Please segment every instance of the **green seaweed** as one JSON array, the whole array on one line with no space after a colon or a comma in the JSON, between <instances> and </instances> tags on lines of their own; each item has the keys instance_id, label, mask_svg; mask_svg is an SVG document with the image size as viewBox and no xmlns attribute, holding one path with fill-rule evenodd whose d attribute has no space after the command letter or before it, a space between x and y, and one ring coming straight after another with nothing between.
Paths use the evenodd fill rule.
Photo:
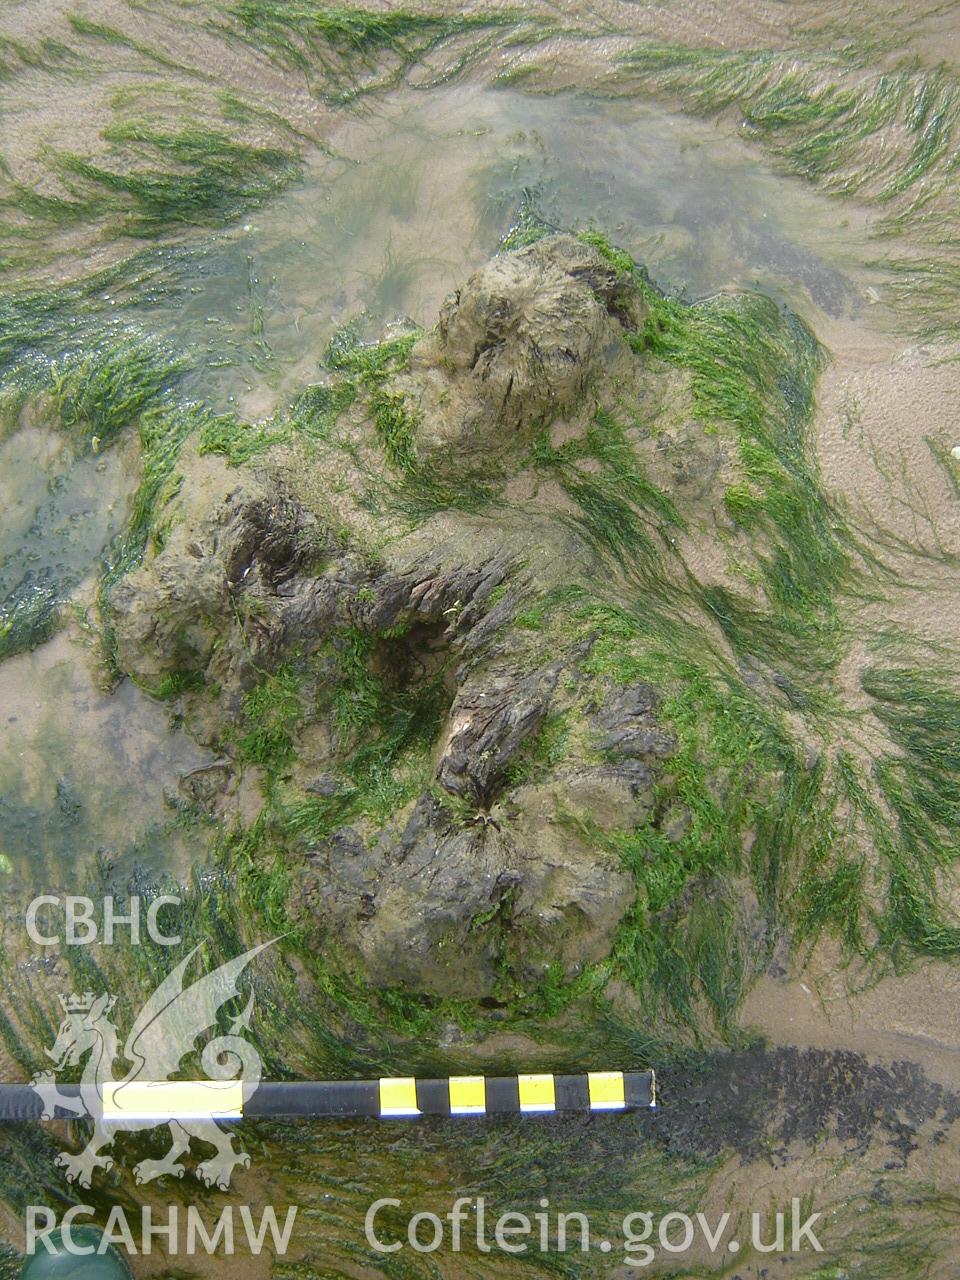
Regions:
<instances>
[{"instance_id":1,"label":"green seaweed","mask_svg":"<svg viewBox=\"0 0 960 1280\"><path fill-rule=\"evenodd\" d=\"M567 494L581 509L577 524L595 550L609 552L620 565L637 572L643 564L650 573L670 547L668 531L684 529L684 523L671 499L648 478L635 451L626 438L625 428L608 409L598 408L593 423L583 437L568 442L555 449L550 445L548 431L535 443L532 458L535 468L554 474ZM601 464L598 473L580 466L585 461Z\"/></svg>"},{"instance_id":2,"label":"green seaweed","mask_svg":"<svg viewBox=\"0 0 960 1280\"><path fill-rule=\"evenodd\" d=\"M301 679L291 666L286 665L263 677L258 685L245 696L243 704L244 729L238 734L237 743L241 759L262 766L274 775L283 771L295 758L294 734L304 715L300 697Z\"/></svg>"},{"instance_id":3,"label":"green seaweed","mask_svg":"<svg viewBox=\"0 0 960 1280\"><path fill-rule=\"evenodd\" d=\"M208 416L201 426L198 439L198 451L200 455L218 454L226 458L232 466L240 466L279 443L285 442L291 438L290 424L280 416L262 423L252 424L243 421L232 414L219 414Z\"/></svg>"},{"instance_id":4,"label":"green seaweed","mask_svg":"<svg viewBox=\"0 0 960 1280\"><path fill-rule=\"evenodd\" d=\"M9 79L25 68L39 68L45 70L56 68L71 72L76 61L76 52L62 42L50 36L43 36L33 45L4 33L0 38L0 78Z\"/></svg>"},{"instance_id":5,"label":"green seaweed","mask_svg":"<svg viewBox=\"0 0 960 1280\"><path fill-rule=\"evenodd\" d=\"M798 317L781 311L772 300L758 293L713 299L691 306L655 295L644 329L634 340L637 351L648 351L690 371L694 413L707 425L727 422L734 427L745 481L726 502L749 528L761 521L775 537L772 553L763 565L770 603L781 613L818 615L830 610L832 594L843 581L849 558L839 514L833 509L821 485L807 429L812 407L812 389L823 358L814 336Z\"/></svg>"},{"instance_id":6,"label":"green seaweed","mask_svg":"<svg viewBox=\"0 0 960 1280\"><path fill-rule=\"evenodd\" d=\"M621 683L648 681L664 695L657 715L676 737L676 747L655 808L645 826L612 838L611 847L637 877L639 894L616 943L615 960L626 978L652 1000L665 999L674 1016L696 1023L694 1003L699 992L722 1030L727 1030L750 970L738 941L741 928L734 911L733 885L750 876L773 938L785 916L783 872L798 833L793 829L811 802L810 787L786 787L786 777L803 777L799 754L778 714L721 663L696 660L691 654L708 651L702 641L684 654L682 638L670 651L658 645L641 616L594 605L574 613L590 629L602 628L585 665L588 675ZM663 829L662 814L676 813L676 830ZM745 853L747 831L755 833L749 859Z\"/></svg>"},{"instance_id":7,"label":"green seaweed","mask_svg":"<svg viewBox=\"0 0 960 1280\"><path fill-rule=\"evenodd\" d=\"M30 169L7 172L0 183L0 268L27 289L37 266L60 260L60 273L81 283L89 270L88 250L101 239L116 242L120 236L182 238L190 229L221 227L259 205L299 177L304 140L293 124L251 103L247 112L240 111L244 101L236 94L224 96L211 88L187 88L155 76L145 84L115 93L111 101L113 120L100 131L101 144L83 153L46 143ZM124 265L129 277L136 264L132 261Z\"/></svg>"},{"instance_id":8,"label":"green seaweed","mask_svg":"<svg viewBox=\"0 0 960 1280\"><path fill-rule=\"evenodd\" d=\"M45 577L39 579L27 574L16 590L0 603L0 660L38 645L50 637L57 628L60 616L61 594L54 582Z\"/></svg>"},{"instance_id":9,"label":"green seaweed","mask_svg":"<svg viewBox=\"0 0 960 1280\"><path fill-rule=\"evenodd\" d=\"M103 629L104 655L109 669L116 675L120 674L116 654L116 641L112 617L111 592L116 583L139 564L151 543L161 550L166 532L162 519L163 510L180 488L176 469L183 447L188 437L203 430L216 416L203 405L183 403L167 392L157 403L139 416L138 429L142 452L141 476L126 529L111 549L98 589L98 603Z\"/></svg>"},{"instance_id":10,"label":"green seaweed","mask_svg":"<svg viewBox=\"0 0 960 1280\"><path fill-rule=\"evenodd\" d=\"M147 159L147 163L137 169L108 167L72 153L56 152L52 162L71 190L73 217L87 221L106 212L116 212L119 232L139 237L184 226L218 226L237 218L245 211L262 203L299 175L298 158L280 147L258 146L235 139L222 130L200 124L168 129L145 121L119 123L103 130L103 137L129 154ZM163 158L164 168L149 165L153 157Z\"/></svg>"},{"instance_id":11,"label":"green seaweed","mask_svg":"<svg viewBox=\"0 0 960 1280\"><path fill-rule=\"evenodd\" d=\"M960 115L960 95L956 81L945 68L901 67L888 72L865 72L863 58L812 54L806 51L705 49L649 42L622 57L621 65L650 88L681 96L686 107L707 116L736 109L746 133L772 150L793 172L837 194L862 195L885 203L908 192L930 176L944 180L950 172L951 143ZM881 153L872 145L885 130L897 139Z\"/></svg>"},{"instance_id":12,"label":"green seaweed","mask_svg":"<svg viewBox=\"0 0 960 1280\"><path fill-rule=\"evenodd\" d=\"M416 423L409 410L401 393L391 392L380 392L376 398L374 408L374 420L388 463L398 470L409 473L416 469L415 440Z\"/></svg>"},{"instance_id":13,"label":"green seaweed","mask_svg":"<svg viewBox=\"0 0 960 1280\"><path fill-rule=\"evenodd\" d=\"M267 53L277 64L309 73L322 72L331 96L342 98L357 92L355 65L383 67L386 56L395 59L399 70L386 73L386 83L394 83L399 75L454 38L471 34L476 37L473 46L455 58L452 74L460 71L479 54L489 34L521 26L522 14L511 9L482 14L432 13L407 9L371 10L355 6L327 5L311 0L234 0L222 5L223 21L209 24L220 34L239 39ZM544 24L534 19L526 21L534 29Z\"/></svg>"},{"instance_id":14,"label":"green seaweed","mask_svg":"<svg viewBox=\"0 0 960 1280\"><path fill-rule=\"evenodd\" d=\"M101 41L111 46L126 48L145 57L161 66L191 75L198 75L197 71L172 58L161 49L138 40L113 26L95 21L81 13L75 12L67 15L67 19L73 31L80 35Z\"/></svg>"},{"instance_id":15,"label":"green seaweed","mask_svg":"<svg viewBox=\"0 0 960 1280\"><path fill-rule=\"evenodd\" d=\"M948 673L931 669L870 667L862 673L862 688L874 699L873 711L899 750L878 756L873 773L885 807L868 810L875 840L889 862L893 879L893 895L886 918L881 923L881 932L895 946L903 939L927 954L948 955L960 951L960 923L946 918L941 905L939 876L960 858L956 832L960 810L960 697ZM892 834L884 813L892 813L896 826Z\"/></svg>"},{"instance_id":16,"label":"green seaweed","mask_svg":"<svg viewBox=\"0 0 960 1280\"><path fill-rule=\"evenodd\" d=\"M924 436L925 440L934 458L944 475L955 498L960 499L960 460L953 456L952 449L946 447L943 442L931 436Z\"/></svg>"},{"instance_id":17,"label":"green seaweed","mask_svg":"<svg viewBox=\"0 0 960 1280\"><path fill-rule=\"evenodd\" d=\"M870 64L875 42L859 45L847 39L834 48L758 49L708 49L651 41L630 51L620 59L621 75L639 91L656 93L681 103L684 109L706 116L734 115L744 136L765 148L784 169L831 195L856 198L877 205L882 215L872 234L895 239L908 232L926 242L927 253L896 258L891 252L872 264L884 272L889 296L925 338L955 338L959 276L950 229L956 218L955 150L960 124L960 80L947 64L932 67L904 58L885 70Z\"/></svg>"},{"instance_id":18,"label":"green seaweed","mask_svg":"<svg viewBox=\"0 0 960 1280\"><path fill-rule=\"evenodd\" d=\"M186 669L164 676L150 691L153 696L162 701L170 701L180 698L183 694L191 692L198 692L206 687L206 679L204 674L196 670Z\"/></svg>"},{"instance_id":19,"label":"green seaweed","mask_svg":"<svg viewBox=\"0 0 960 1280\"><path fill-rule=\"evenodd\" d=\"M154 403L177 381L189 366L187 360L155 339L132 332L119 334L114 342L80 349L53 365L51 372L50 398L59 422L72 435L93 443L97 449L108 446L125 427L134 423L145 408Z\"/></svg>"}]
</instances>

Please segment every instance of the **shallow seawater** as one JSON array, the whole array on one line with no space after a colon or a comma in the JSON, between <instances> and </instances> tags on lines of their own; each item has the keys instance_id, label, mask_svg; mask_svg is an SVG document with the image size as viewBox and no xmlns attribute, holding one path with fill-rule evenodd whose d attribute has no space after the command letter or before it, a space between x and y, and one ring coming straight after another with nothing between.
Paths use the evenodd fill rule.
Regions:
<instances>
[{"instance_id":1,"label":"shallow seawater","mask_svg":"<svg viewBox=\"0 0 960 1280\"><path fill-rule=\"evenodd\" d=\"M178 775L210 759L187 736L169 731L169 710L126 681L111 694L100 687L91 654L63 634L33 650L0 663L0 860L6 889L31 890L53 885L76 892L92 871L185 876L202 847L176 822L176 813L164 799L164 787L175 786ZM126 521L139 470L135 449L121 446L99 455L87 450L78 454L69 440L46 427L26 426L0 445L0 603L40 589L63 601L78 589L84 598Z\"/></svg>"},{"instance_id":2,"label":"shallow seawater","mask_svg":"<svg viewBox=\"0 0 960 1280\"><path fill-rule=\"evenodd\" d=\"M77 457L71 444L52 429L26 426L0 447L0 604L25 578L50 580L63 595L97 569L113 538L120 532L127 518L129 498L136 483L136 459L130 457L130 450L117 449L100 456L89 451Z\"/></svg>"},{"instance_id":3,"label":"shallow seawater","mask_svg":"<svg viewBox=\"0 0 960 1280\"><path fill-rule=\"evenodd\" d=\"M666 287L694 298L720 290L760 288L802 307L842 316L861 309L870 280L862 268L863 226L837 217L835 205L772 173L746 145L708 125L646 105L566 95L541 99L506 90L462 86L425 93L400 93L345 119L330 137L329 150L312 155L303 181L216 242L184 283L173 308L150 312L151 322L175 328L176 335L216 354L189 381L195 393L235 401L251 417L266 413L282 395L312 378L336 327L361 317L372 337L400 317L429 327L445 294L493 253L527 201L559 228L595 226L631 252Z\"/></svg>"},{"instance_id":4,"label":"shallow seawater","mask_svg":"<svg viewBox=\"0 0 960 1280\"><path fill-rule=\"evenodd\" d=\"M104 874L188 877L191 860L202 855L203 845L197 833L180 822L169 792L181 774L205 764L211 757L181 731L171 732L169 709L146 696L128 680L110 694L97 686L89 655L63 633L35 651L10 658L0 666L0 840L6 890L18 892L81 892L95 873Z\"/></svg>"}]
</instances>

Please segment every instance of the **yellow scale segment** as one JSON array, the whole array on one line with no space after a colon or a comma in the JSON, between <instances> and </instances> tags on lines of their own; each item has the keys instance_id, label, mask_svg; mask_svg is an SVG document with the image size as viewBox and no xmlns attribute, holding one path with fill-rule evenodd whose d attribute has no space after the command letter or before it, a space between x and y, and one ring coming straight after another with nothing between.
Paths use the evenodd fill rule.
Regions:
<instances>
[{"instance_id":1,"label":"yellow scale segment","mask_svg":"<svg viewBox=\"0 0 960 1280\"><path fill-rule=\"evenodd\" d=\"M471 1077L450 1077L448 1083L451 1115L485 1114L486 1109L486 1082L484 1076L473 1076Z\"/></svg>"},{"instance_id":2,"label":"yellow scale segment","mask_svg":"<svg viewBox=\"0 0 960 1280\"><path fill-rule=\"evenodd\" d=\"M550 1074L523 1074L518 1076L518 1085L520 1110L524 1113L552 1112L556 1110L556 1102L554 1076Z\"/></svg>"},{"instance_id":3,"label":"yellow scale segment","mask_svg":"<svg viewBox=\"0 0 960 1280\"><path fill-rule=\"evenodd\" d=\"M102 1115L104 1120L118 1122L125 1120L154 1119L164 1120L170 1118L199 1120L242 1119L244 1090L243 1081L181 1081L135 1082L104 1082L102 1086Z\"/></svg>"},{"instance_id":4,"label":"yellow scale segment","mask_svg":"<svg viewBox=\"0 0 960 1280\"><path fill-rule=\"evenodd\" d=\"M386 1117L416 1116L421 1114L417 1101L415 1078L380 1078L379 1086L380 1115Z\"/></svg>"},{"instance_id":5,"label":"yellow scale segment","mask_svg":"<svg viewBox=\"0 0 960 1280\"><path fill-rule=\"evenodd\" d=\"M623 1074L620 1070L613 1072L592 1072L588 1074L588 1084L591 1110L621 1110L626 1108L625 1085Z\"/></svg>"}]
</instances>

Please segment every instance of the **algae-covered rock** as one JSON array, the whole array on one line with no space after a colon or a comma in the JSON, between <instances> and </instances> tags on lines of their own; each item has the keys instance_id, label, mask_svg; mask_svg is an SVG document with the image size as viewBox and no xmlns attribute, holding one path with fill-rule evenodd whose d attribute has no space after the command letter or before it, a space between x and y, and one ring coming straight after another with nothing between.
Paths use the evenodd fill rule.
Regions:
<instances>
[{"instance_id":1,"label":"algae-covered rock","mask_svg":"<svg viewBox=\"0 0 960 1280\"><path fill-rule=\"evenodd\" d=\"M276 661L304 620L295 613L299 600L295 587L298 569L307 557L320 555L322 537L315 520L277 485L249 473L232 471L217 457L183 459L189 477L180 499L177 518L160 553L118 583L111 594L120 667L149 684L180 671L201 672L228 688L255 665Z\"/></svg>"},{"instance_id":2,"label":"algae-covered rock","mask_svg":"<svg viewBox=\"0 0 960 1280\"><path fill-rule=\"evenodd\" d=\"M589 387L626 357L624 319L635 327L644 317L640 296L625 285L615 269L592 248L569 236L554 234L514 253L501 255L472 275L442 306L438 324L414 349L410 381L420 384L418 403L421 419L418 442L425 451L446 447L460 454L498 452L529 440L532 430L577 405Z\"/></svg>"},{"instance_id":3,"label":"algae-covered rock","mask_svg":"<svg viewBox=\"0 0 960 1280\"><path fill-rule=\"evenodd\" d=\"M517 507L490 498L489 511L463 511L456 488L430 489L431 459L445 477L482 458L503 486L525 470L538 432L574 441L595 429L598 396L646 377L629 339L644 319L641 291L594 248L568 236L552 236L483 267L444 303L436 329L416 342L406 363L359 358L328 394L343 406L323 443L309 450L293 438L237 467L191 443L180 458L180 484L164 510L163 531L142 564L116 585L110 598L120 666L153 688L189 672L183 703L187 725L218 748L237 771L255 765L268 782L269 852L281 849L294 890L288 908L317 948L326 949L372 985L464 997L493 997L505 982L529 989L552 967L569 978L608 955L620 923L636 898L636 880L616 854L613 839L648 818L673 740L657 721L657 692L647 684L596 683L586 672L593 639L550 640L524 612L532 604L595 578L598 560L558 481L546 481L541 500ZM383 421L401 404L412 409L389 423L411 431L405 477L392 474ZM424 515L408 515L413 499L428 503Z\"/></svg>"}]
</instances>

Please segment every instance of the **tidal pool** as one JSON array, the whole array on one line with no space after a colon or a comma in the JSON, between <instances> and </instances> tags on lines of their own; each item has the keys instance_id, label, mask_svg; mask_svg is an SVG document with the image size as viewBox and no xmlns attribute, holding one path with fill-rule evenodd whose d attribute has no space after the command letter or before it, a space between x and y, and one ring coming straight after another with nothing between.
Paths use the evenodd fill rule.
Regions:
<instances>
[{"instance_id":1,"label":"tidal pool","mask_svg":"<svg viewBox=\"0 0 960 1280\"><path fill-rule=\"evenodd\" d=\"M17 655L0 666L0 703L3 721L0 739L0 848L4 856L5 894L21 902L33 893L84 893L84 884L97 878L98 868L117 884L160 877L188 878L192 859L203 856L204 840L177 819L176 784L180 776L213 759L181 731L171 731L169 709L144 695L130 680L111 691L99 686L90 652L63 633L30 653Z\"/></svg>"},{"instance_id":2,"label":"tidal pool","mask_svg":"<svg viewBox=\"0 0 960 1280\"><path fill-rule=\"evenodd\" d=\"M319 362L336 328L359 319L369 339L400 318L429 326L444 296L492 254L525 207L533 207L559 228L596 226L645 264L658 283L694 299L724 289L761 288L800 307L836 317L854 315L866 305L878 271L864 267L866 217L853 209L840 220L832 203L774 174L751 149L712 126L643 104L605 101L569 93L542 99L506 89L462 85L425 93L395 93L344 119L330 135L328 148L310 155L304 179L217 240L198 259L195 275L185 265L174 309L151 308L143 320L211 353L211 362L187 379L193 390L255 417L268 413L287 392L316 376Z\"/></svg>"}]
</instances>

